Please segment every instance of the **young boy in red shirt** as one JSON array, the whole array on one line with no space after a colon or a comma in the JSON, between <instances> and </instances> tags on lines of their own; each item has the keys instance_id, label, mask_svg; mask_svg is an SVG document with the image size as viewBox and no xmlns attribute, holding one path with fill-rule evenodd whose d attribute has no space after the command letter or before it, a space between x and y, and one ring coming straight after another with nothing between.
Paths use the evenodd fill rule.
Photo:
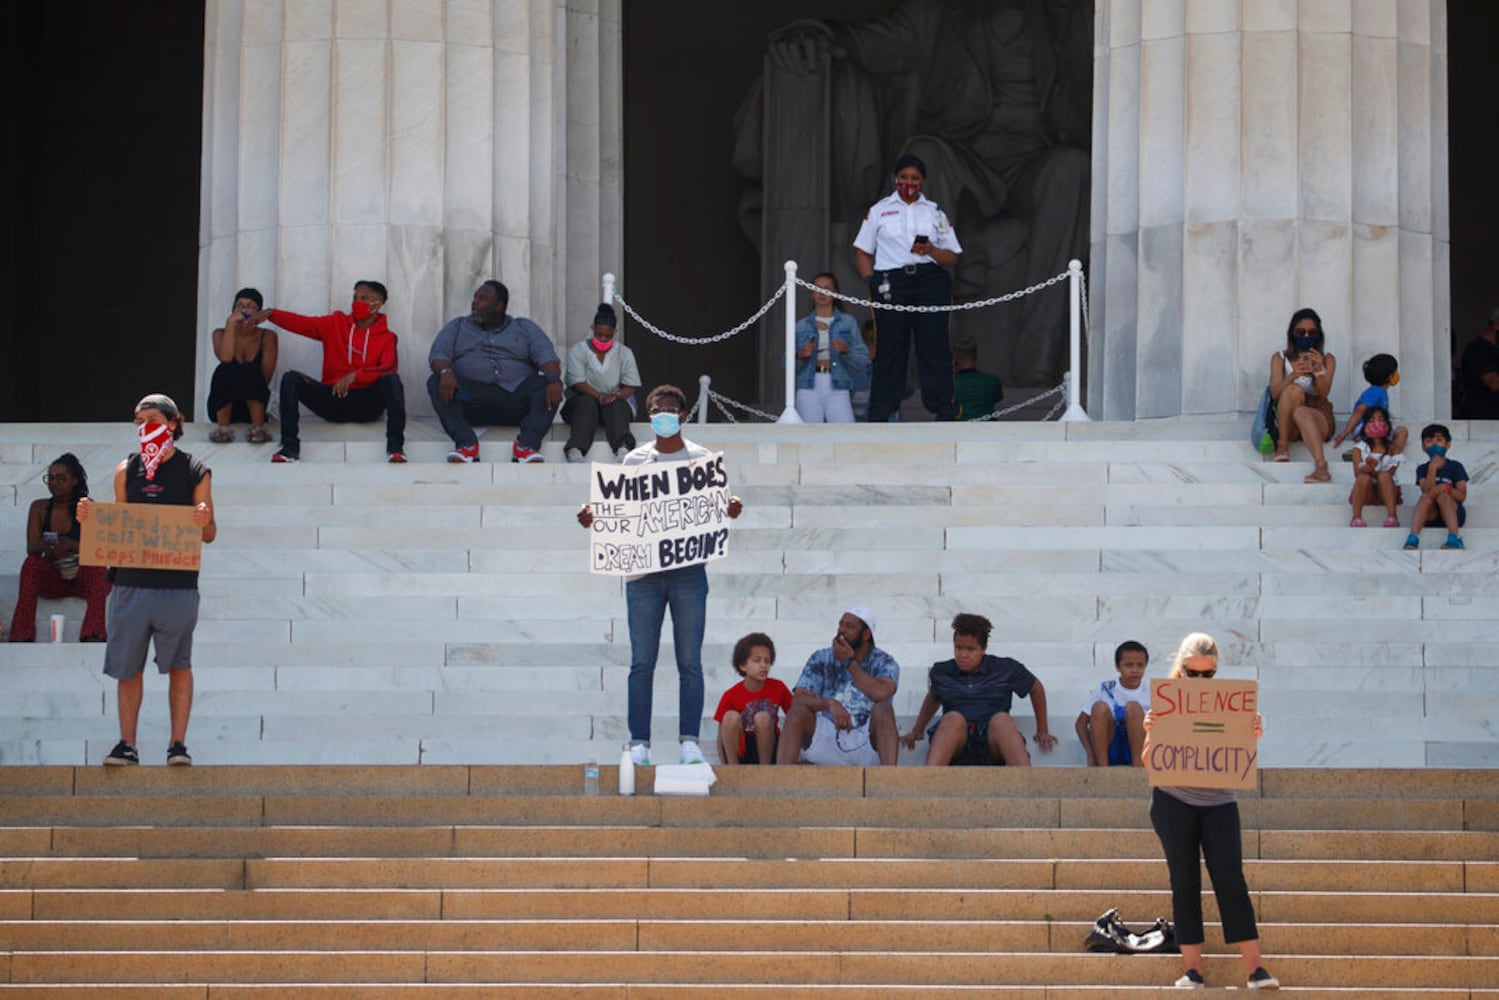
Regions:
<instances>
[{"instance_id":1,"label":"young boy in red shirt","mask_svg":"<svg viewBox=\"0 0 1499 1000\"><path fill-rule=\"evenodd\" d=\"M792 693L781 681L768 677L775 658L774 642L765 633L750 633L737 641L732 655L734 668L744 679L726 691L721 698L714 717L719 726L717 746L719 762L723 765L774 763L775 749L779 734L780 714L791 709Z\"/></svg>"}]
</instances>

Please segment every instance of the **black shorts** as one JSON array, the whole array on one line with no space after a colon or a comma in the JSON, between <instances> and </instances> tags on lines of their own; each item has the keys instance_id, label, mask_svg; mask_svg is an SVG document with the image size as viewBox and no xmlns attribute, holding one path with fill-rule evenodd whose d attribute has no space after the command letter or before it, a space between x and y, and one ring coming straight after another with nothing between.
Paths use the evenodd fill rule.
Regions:
<instances>
[{"instance_id":1,"label":"black shorts","mask_svg":"<svg viewBox=\"0 0 1499 1000\"><path fill-rule=\"evenodd\" d=\"M991 755L988 743L988 729L991 716L980 720L967 722L967 736L965 745L950 761L950 766L1004 766L1005 762L1002 758L996 759ZM929 741L937 727L935 723L928 729L927 736Z\"/></svg>"},{"instance_id":2,"label":"black shorts","mask_svg":"<svg viewBox=\"0 0 1499 1000\"><path fill-rule=\"evenodd\" d=\"M758 743L753 733L745 733L742 737L743 750L739 756L739 763L743 765L755 765L761 763L758 754ZM776 739L773 743L770 764L774 764L777 755L779 731L776 731Z\"/></svg>"}]
</instances>

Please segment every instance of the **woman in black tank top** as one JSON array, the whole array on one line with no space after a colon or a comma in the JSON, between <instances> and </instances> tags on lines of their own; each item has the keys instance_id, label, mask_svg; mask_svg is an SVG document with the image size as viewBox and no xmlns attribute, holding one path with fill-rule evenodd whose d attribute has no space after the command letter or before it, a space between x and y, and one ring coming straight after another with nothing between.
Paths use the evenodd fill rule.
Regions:
<instances>
[{"instance_id":1,"label":"woman in black tank top","mask_svg":"<svg viewBox=\"0 0 1499 1000\"><path fill-rule=\"evenodd\" d=\"M81 598L87 603L79 637L86 642L101 642L106 640L106 604L110 586L105 568L78 565L80 530L75 511L79 500L88 494L87 474L73 453L65 453L52 463L43 478L50 495L31 504L27 527L27 556L21 568L19 591L8 638L13 642L32 642L37 634L36 612L39 599Z\"/></svg>"}]
</instances>

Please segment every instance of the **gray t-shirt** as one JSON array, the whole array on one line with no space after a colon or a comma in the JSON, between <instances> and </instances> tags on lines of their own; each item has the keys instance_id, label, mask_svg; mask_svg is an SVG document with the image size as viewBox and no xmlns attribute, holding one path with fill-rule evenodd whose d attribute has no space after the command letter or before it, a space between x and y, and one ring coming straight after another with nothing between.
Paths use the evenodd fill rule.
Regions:
<instances>
[{"instance_id":1,"label":"gray t-shirt","mask_svg":"<svg viewBox=\"0 0 1499 1000\"><path fill-rule=\"evenodd\" d=\"M683 447L676 452L658 452L656 441L652 440L628 453L622 464L626 466L636 466L661 462L683 462L707 457L712 454L708 449L683 437L682 441ZM629 583L653 574L638 574L625 577Z\"/></svg>"}]
</instances>

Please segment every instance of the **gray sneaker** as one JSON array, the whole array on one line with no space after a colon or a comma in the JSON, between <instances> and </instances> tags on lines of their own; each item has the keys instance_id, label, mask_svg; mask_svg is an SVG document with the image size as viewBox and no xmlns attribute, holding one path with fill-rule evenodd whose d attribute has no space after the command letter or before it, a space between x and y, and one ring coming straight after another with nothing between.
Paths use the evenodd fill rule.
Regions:
<instances>
[{"instance_id":1,"label":"gray sneaker","mask_svg":"<svg viewBox=\"0 0 1499 1000\"><path fill-rule=\"evenodd\" d=\"M565 457L568 463L576 464L584 462L585 458L582 452L578 448L570 447L565 450Z\"/></svg>"}]
</instances>

